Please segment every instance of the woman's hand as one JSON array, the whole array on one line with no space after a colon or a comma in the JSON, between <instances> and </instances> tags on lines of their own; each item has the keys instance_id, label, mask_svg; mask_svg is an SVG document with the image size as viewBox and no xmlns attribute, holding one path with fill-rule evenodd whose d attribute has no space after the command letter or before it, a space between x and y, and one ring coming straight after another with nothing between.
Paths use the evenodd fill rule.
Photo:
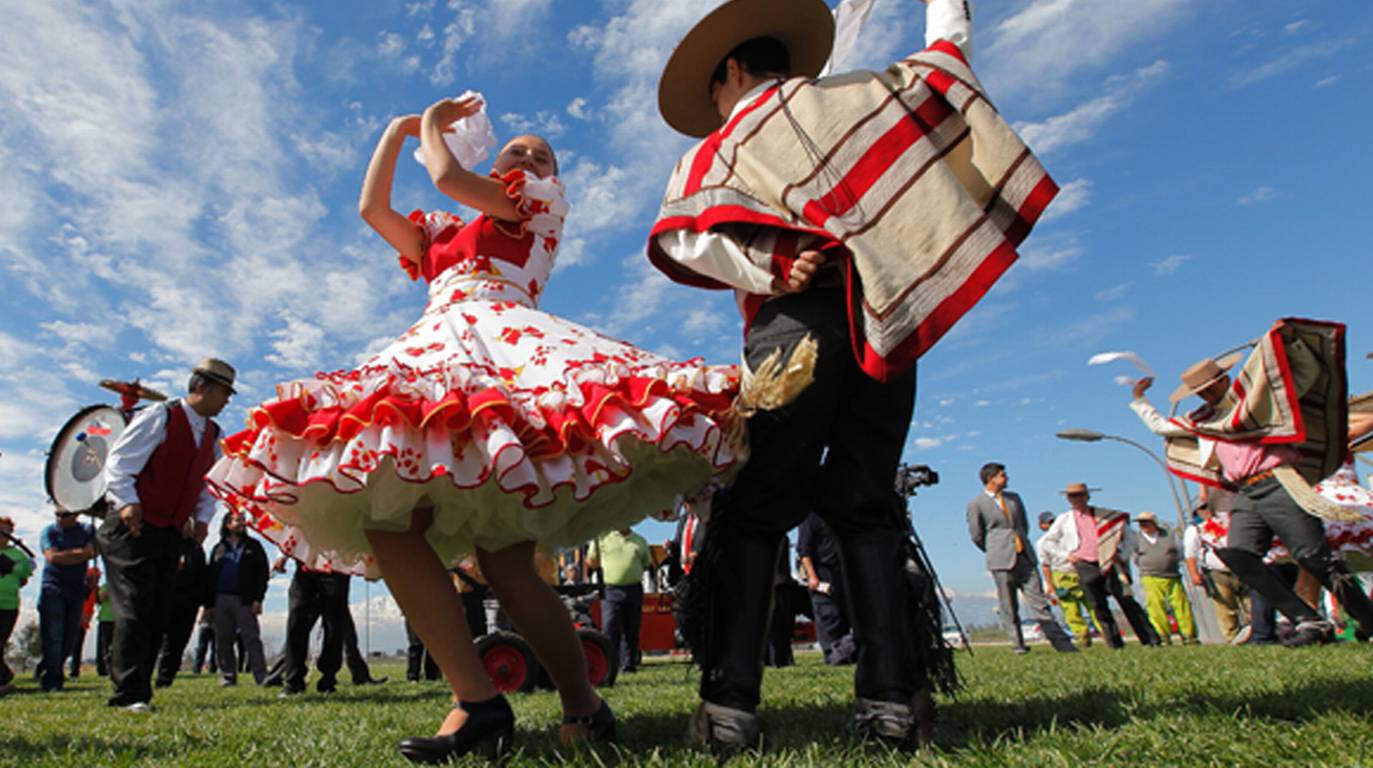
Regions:
<instances>
[{"instance_id":1,"label":"woman's hand","mask_svg":"<svg viewBox=\"0 0 1373 768\"><path fill-rule=\"evenodd\" d=\"M820 267L827 262L827 257L823 252L812 250L806 250L801 252L791 266L786 280L774 280L773 288L776 293L794 293L806 290Z\"/></svg>"},{"instance_id":2,"label":"woman's hand","mask_svg":"<svg viewBox=\"0 0 1373 768\"><path fill-rule=\"evenodd\" d=\"M447 129L452 123L475 114L482 108L483 102L479 97L470 96L465 98L455 99L443 99L431 105L426 109L426 113L433 122ZM417 136L418 124L415 131Z\"/></svg>"},{"instance_id":3,"label":"woman's hand","mask_svg":"<svg viewBox=\"0 0 1373 768\"><path fill-rule=\"evenodd\" d=\"M392 119L390 127L392 131L408 137L419 137L421 122L421 116L416 114L405 115L399 116Z\"/></svg>"}]
</instances>

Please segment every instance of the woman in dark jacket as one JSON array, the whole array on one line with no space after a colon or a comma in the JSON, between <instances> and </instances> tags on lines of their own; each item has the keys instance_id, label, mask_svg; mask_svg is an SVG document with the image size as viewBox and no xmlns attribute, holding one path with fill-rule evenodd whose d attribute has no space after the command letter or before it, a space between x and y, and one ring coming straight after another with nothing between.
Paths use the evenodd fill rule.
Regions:
<instances>
[{"instance_id":1,"label":"woman in dark jacket","mask_svg":"<svg viewBox=\"0 0 1373 768\"><path fill-rule=\"evenodd\" d=\"M219 540L210 555L205 608L213 613L217 658L221 674L221 686L236 685L238 667L235 652L236 640L241 640L255 681L260 685L267 673L258 620L268 580L268 563L265 551L260 543L249 535L242 514L232 509L223 520Z\"/></svg>"}]
</instances>

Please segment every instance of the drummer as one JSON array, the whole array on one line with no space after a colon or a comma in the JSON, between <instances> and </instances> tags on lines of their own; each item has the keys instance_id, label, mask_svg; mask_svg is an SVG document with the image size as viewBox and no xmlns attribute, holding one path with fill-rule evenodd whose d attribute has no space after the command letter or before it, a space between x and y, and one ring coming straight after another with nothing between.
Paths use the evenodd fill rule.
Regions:
<instances>
[{"instance_id":1,"label":"drummer","mask_svg":"<svg viewBox=\"0 0 1373 768\"><path fill-rule=\"evenodd\" d=\"M152 692L153 655L148 653L158 626L164 624L174 599L173 585L183 536L204 542L216 505L205 487L204 476L219 455L220 427L213 421L234 394L235 369L220 359L206 358L193 369L185 398L146 407L136 414L110 450L105 470L109 511L97 534L108 576L108 589L116 619L109 667L114 693L107 703L134 712L149 712Z\"/></svg>"}]
</instances>

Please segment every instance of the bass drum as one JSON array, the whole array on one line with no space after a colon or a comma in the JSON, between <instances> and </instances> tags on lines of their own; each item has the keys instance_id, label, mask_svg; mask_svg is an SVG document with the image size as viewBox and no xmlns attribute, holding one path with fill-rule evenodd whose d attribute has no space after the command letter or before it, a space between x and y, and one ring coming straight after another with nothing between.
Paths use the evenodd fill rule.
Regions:
<instances>
[{"instance_id":1,"label":"bass drum","mask_svg":"<svg viewBox=\"0 0 1373 768\"><path fill-rule=\"evenodd\" d=\"M45 472L45 483L48 494L58 507L80 512L89 510L104 496L105 484L103 472L110 449L125 429L127 422L121 411L108 405L94 405L85 408L72 417L59 431L49 451Z\"/></svg>"}]
</instances>

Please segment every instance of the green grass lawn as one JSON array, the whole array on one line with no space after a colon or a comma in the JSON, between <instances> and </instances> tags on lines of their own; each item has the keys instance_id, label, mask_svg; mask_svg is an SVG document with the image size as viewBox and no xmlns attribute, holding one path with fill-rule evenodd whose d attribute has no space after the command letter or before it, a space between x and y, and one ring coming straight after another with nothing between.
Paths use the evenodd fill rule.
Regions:
<instances>
[{"instance_id":1,"label":"green grass lawn","mask_svg":"<svg viewBox=\"0 0 1373 768\"><path fill-rule=\"evenodd\" d=\"M1028 657L1013 657L1005 648L987 648L959 659L969 686L956 700L941 700L939 750L919 759L852 742L844 732L853 668L827 668L813 655L803 655L799 667L767 672L763 701L772 746L765 755L736 758L736 765L1022 765L1026 766L1213 765L1315 766L1373 764L1373 647L1341 645L1315 649L1176 647L1153 650L1132 646L1117 654L1100 647L1067 657L1038 646ZM437 683L406 684L399 664L380 664L373 671L392 676L388 684L354 689L344 678L336 695L276 699L276 690L245 685L221 691L214 676L182 676L171 689L157 691L156 713L136 715L104 707L109 683L88 671L59 695L38 694L31 678L22 679L20 692L0 700L0 764L26 766L150 765L165 766L404 766L393 745L400 737L430 733L445 713L446 695ZM685 746L681 735L694 701L696 673L678 662L650 664L604 692L619 716L620 746L576 754L559 752L556 737L559 707L551 691L515 696L519 751L507 765L713 765L713 757Z\"/></svg>"}]
</instances>

